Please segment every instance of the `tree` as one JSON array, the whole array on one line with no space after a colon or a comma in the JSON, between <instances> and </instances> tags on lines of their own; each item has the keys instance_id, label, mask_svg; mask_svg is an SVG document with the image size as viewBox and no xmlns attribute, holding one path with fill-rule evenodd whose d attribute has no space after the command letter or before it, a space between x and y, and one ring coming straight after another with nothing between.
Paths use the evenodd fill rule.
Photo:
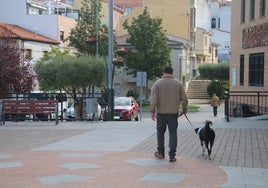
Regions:
<instances>
[{"instance_id":1,"label":"tree","mask_svg":"<svg viewBox=\"0 0 268 188\"><path fill-rule=\"evenodd\" d=\"M129 37L126 42L131 44L136 47L136 51L130 51L125 55L124 60L126 64L127 69L127 73L136 78L137 71L143 71L147 72L147 79L153 80L157 77L160 77L162 73L164 67L171 64L170 55L170 49L167 43L167 37L165 36L165 32L162 27L162 19L158 18L152 19L146 6L142 14L132 20L130 25L127 19L123 24L124 29L128 30Z\"/></svg>"},{"instance_id":2,"label":"tree","mask_svg":"<svg viewBox=\"0 0 268 188\"><path fill-rule=\"evenodd\" d=\"M223 63L213 64L204 64L199 66L198 69L201 78L206 79L212 80L212 81L208 86L207 90L208 94L212 97L213 93L216 93L222 100L224 96L224 92L229 86L229 63L227 62Z\"/></svg>"},{"instance_id":3,"label":"tree","mask_svg":"<svg viewBox=\"0 0 268 188\"><path fill-rule=\"evenodd\" d=\"M207 63L205 64L199 65L198 70L200 74L200 77L204 79L215 80L221 80L221 81L225 80L229 80L229 66L230 66L228 62L224 63L212 64Z\"/></svg>"},{"instance_id":4,"label":"tree","mask_svg":"<svg viewBox=\"0 0 268 188\"><path fill-rule=\"evenodd\" d=\"M77 118L85 118L84 105L84 98L88 97L90 96L86 96L89 87L101 87L106 81L106 63L104 59L98 56L85 55L77 57L69 55L66 55L61 57L59 56L52 57L46 60L42 60L38 61L35 65L35 69L40 88L43 90L63 90L73 98L76 110Z\"/></svg>"},{"instance_id":5,"label":"tree","mask_svg":"<svg viewBox=\"0 0 268 188\"><path fill-rule=\"evenodd\" d=\"M102 8L100 0L83 0L82 5L76 27L72 29L69 37L70 45L76 48L80 54L87 54L96 55L96 50L97 44L98 42L99 50L99 55L103 56L107 56L108 52L108 29L106 25L102 25L101 22L100 18L103 16L98 13L100 13Z\"/></svg>"},{"instance_id":6,"label":"tree","mask_svg":"<svg viewBox=\"0 0 268 188\"><path fill-rule=\"evenodd\" d=\"M5 93L10 93L14 92L19 93L23 93L30 92L34 86L34 79L35 75L33 69L33 68L29 61L25 61L23 58L23 54L21 52L20 46L17 40L11 37L11 36L12 35L7 32L5 37L0 39L0 92Z\"/></svg>"}]
</instances>

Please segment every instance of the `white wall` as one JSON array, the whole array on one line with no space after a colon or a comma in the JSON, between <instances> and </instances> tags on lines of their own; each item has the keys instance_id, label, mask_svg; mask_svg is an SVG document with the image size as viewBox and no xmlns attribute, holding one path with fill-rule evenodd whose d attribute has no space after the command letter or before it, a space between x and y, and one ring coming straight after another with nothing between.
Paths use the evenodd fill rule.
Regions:
<instances>
[{"instance_id":1,"label":"white wall","mask_svg":"<svg viewBox=\"0 0 268 188\"><path fill-rule=\"evenodd\" d=\"M31 49L32 51L32 55L33 59L32 61L34 62L42 57L44 53L44 51L50 51L51 47L50 48L50 44L37 42L31 41L24 41L24 49Z\"/></svg>"},{"instance_id":2,"label":"white wall","mask_svg":"<svg viewBox=\"0 0 268 188\"><path fill-rule=\"evenodd\" d=\"M209 5L208 0L197 0L196 5L197 6L196 9L196 27L198 27L206 29L206 30L210 28L210 16L211 18L210 13L211 15L210 10L210 9Z\"/></svg>"},{"instance_id":3,"label":"white wall","mask_svg":"<svg viewBox=\"0 0 268 188\"><path fill-rule=\"evenodd\" d=\"M57 15L27 15L26 12L27 12L26 7L26 0L0 0L0 22L4 22L17 25L26 28L31 31L36 32L49 38L56 40L58 40L58 33L57 35L58 30Z\"/></svg>"},{"instance_id":4,"label":"white wall","mask_svg":"<svg viewBox=\"0 0 268 188\"><path fill-rule=\"evenodd\" d=\"M212 37L212 41L220 45L218 48L218 52L219 60L229 60L230 58L229 52L230 52L230 37L231 17L231 6L227 5L228 6L219 6L219 4L218 2L214 2L212 3L211 4L211 18L214 17L216 18L216 25L217 27L214 29L210 28L210 31L215 34ZM218 22L218 18L220 18L220 28L218 28Z\"/></svg>"}]
</instances>

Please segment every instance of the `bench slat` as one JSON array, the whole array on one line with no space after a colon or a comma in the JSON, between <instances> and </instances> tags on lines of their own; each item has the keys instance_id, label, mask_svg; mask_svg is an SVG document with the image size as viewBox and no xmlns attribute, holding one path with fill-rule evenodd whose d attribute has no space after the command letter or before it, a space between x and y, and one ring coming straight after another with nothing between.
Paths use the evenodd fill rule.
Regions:
<instances>
[{"instance_id":1,"label":"bench slat","mask_svg":"<svg viewBox=\"0 0 268 188\"><path fill-rule=\"evenodd\" d=\"M2 100L2 109L3 113L10 114L45 114L54 113L56 112L58 103L57 100Z\"/></svg>"}]
</instances>

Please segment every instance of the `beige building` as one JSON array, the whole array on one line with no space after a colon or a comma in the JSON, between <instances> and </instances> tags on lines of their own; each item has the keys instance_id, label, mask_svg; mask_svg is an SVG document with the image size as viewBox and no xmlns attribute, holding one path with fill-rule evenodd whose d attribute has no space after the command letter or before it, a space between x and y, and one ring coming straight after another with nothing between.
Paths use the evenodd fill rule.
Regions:
<instances>
[{"instance_id":1,"label":"beige building","mask_svg":"<svg viewBox=\"0 0 268 188\"><path fill-rule=\"evenodd\" d=\"M195 44L196 48L196 56L197 66L201 64L210 63L218 63L217 50L217 48L218 44L214 43L211 42L211 38L213 34L214 33L209 32L202 28L196 28L196 40Z\"/></svg>"},{"instance_id":2,"label":"beige building","mask_svg":"<svg viewBox=\"0 0 268 188\"><path fill-rule=\"evenodd\" d=\"M233 1L232 8L231 36L231 47L232 51L231 54L230 77L230 90L237 91L268 91L268 22L268 2L264 0L260 0L256 1Z\"/></svg>"},{"instance_id":3,"label":"beige building","mask_svg":"<svg viewBox=\"0 0 268 188\"><path fill-rule=\"evenodd\" d=\"M195 69L194 38L193 31L194 33L194 11L193 4L189 4L193 1L185 0L181 1L177 0L176 1L164 0L155 2L154 0L147 0L142 2L142 7L139 6L132 9L121 21L121 26L119 36L123 36L127 34L127 31L123 29L122 24L126 19L131 22L134 17L136 17L142 13L145 7L147 7L151 17L154 18L158 18L158 17L162 19L162 28L166 31L166 35L168 39L168 43L171 48L171 57L172 65L174 69L174 76L182 81L186 87L189 82L192 78L193 74L193 69ZM122 92L119 94L123 94L122 91L132 88L136 85L136 79L131 78L125 74L124 76L124 71L120 71L120 74L116 74L115 79L115 89ZM126 83L127 84L120 84L119 81L123 77ZM118 40L120 46L125 45L120 43L120 40ZM150 81L148 87L150 89Z\"/></svg>"},{"instance_id":4,"label":"beige building","mask_svg":"<svg viewBox=\"0 0 268 188\"><path fill-rule=\"evenodd\" d=\"M233 102L237 107L241 106L243 115L249 115L257 113L258 114L268 114L268 14L268 2L264 0L249 1L243 0L240 1L232 1L231 39L231 47L230 80L230 105L231 107Z\"/></svg>"},{"instance_id":5,"label":"beige building","mask_svg":"<svg viewBox=\"0 0 268 188\"><path fill-rule=\"evenodd\" d=\"M124 16L124 10L117 6L114 6L113 17L113 27L115 35L117 35L119 34L120 26L120 19L121 21L123 14ZM102 9L100 13L98 13L102 16L101 20L101 24L104 24L108 26L109 14L109 1L105 0L99 0L101 3ZM80 10L82 5L83 0L74 0L73 7L74 5L74 9Z\"/></svg>"},{"instance_id":6,"label":"beige building","mask_svg":"<svg viewBox=\"0 0 268 188\"><path fill-rule=\"evenodd\" d=\"M142 14L144 7L148 7L148 9L152 18L154 18L158 17L162 18L162 24L163 28L168 34L176 36L180 36L182 38L189 40L190 38L190 17L191 8L190 1L188 0L184 0L180 1L176 0L175 1L165 0L155 2L155 0L147 0L143 2L143 6L134 8L133 9L129 14L122 19L121 23L123 23L127 18L130 22L132 18ZM120 35L126 34L126 32L122 27L120 30Z\"/></svg>"}]
</instances>

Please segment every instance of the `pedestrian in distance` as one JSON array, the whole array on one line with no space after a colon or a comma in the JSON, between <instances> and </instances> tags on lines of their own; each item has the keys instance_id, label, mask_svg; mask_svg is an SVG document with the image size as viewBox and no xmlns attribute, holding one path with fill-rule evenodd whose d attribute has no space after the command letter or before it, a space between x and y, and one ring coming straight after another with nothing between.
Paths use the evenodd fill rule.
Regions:
<instances>
[{"instance_id":1,"label":"pedestrian in distance","mask_svg":"<svg viewBox=\"0 0 268 188\"><path fill-rule=\"evenodd\" d=\"M185 90L182 83L177 79L173 78L173 71L172 67L165 67L163 71L163 76L154 83L151 90L150 103L150 107L151 117L154 122L156 119L157 141L157 150L154 154L156 158L161 159L165 159L165 148L164 144L166 127L168 128L169 136L169 157L171 163L176 161L175 155L176 157L177 141L177 134L179 111L179 106L182 105L182 110L181 114L187 114L188 99L186 95Z\"/></svg>"},{"instance_id":2,"label":"pedestrian in distance","mask_svg":"<svg viewBox=\"0 0 268 188\"><path fill-rule=\"evenodd\" d=\"M213 93L213 95L211 101L211 105L213 108L213 114L215 118L217 116L217 112L218 108L220 105L220 100L218 96L217 97L216 93Z\"/></svg>"}]
</instances>

